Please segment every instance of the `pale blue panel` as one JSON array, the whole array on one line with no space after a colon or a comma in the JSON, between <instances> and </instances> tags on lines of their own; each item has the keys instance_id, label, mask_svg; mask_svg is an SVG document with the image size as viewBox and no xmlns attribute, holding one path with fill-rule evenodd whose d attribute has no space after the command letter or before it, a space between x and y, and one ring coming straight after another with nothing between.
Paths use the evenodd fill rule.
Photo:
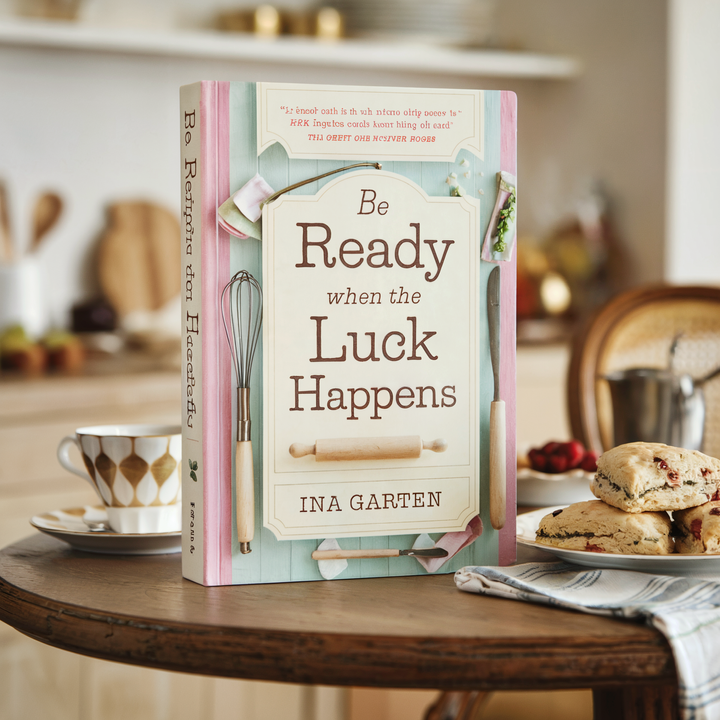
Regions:
<instances>
[{"instance_id":1,"label":"pale blue panel","mask_svg":"<svg viewBox=\"0 0 720 720\"><path fill-rule=\"evenodd\" d=\"M304 540L290 542L291 548L291 575L290 579L296 581L305 581L311 579L322 579L318 567L317 561L313 560L311 556L312 552L317 548L318 542L314 540Z\"/></svg>"},{"instance_id":2,"label":"pale blue panel","mask_svg":"<svg viewBox=\"0 0 720 720\"><path fill-rule=\"evenodd\" d=\"M468 197L475 199L479 198L477 181L482 179L479 173L482 172L483 162L466 149L461 149L458 155L455 163L451 164L450 170L457 175L457 184L464 189ZM468 165L462 165L464 161Z\"/></svg>"},{"instance_id":3,"label":"pale blue panel","mask_svg":"<svg viewBox=\"0 0 720 720\"><path fill-rule=\"evenodd\" d=\"M262 526L261 504L258 498L262 498L262 426L263 422L261 373L262 369L262 343L256 351L255 363L251 375L250 409L252 421L251 431L255 481L255 518L256 536L250 554L241 556L237 542L234 483L233 488L233 582L259 582L263 556L263 546L259 530ZM257 158L255 150L256 122L256 101L254 84L231 83L229 97L230 129L229 155L230 165L230 189L233 193L257 173ZM230 237L230 261L232 274L244 268L262 282L261 244L256 240ZM230 381L235 386L235 379L232 375ZM233 453L233 475L235 470Z\"/></svg>"},{"instance_id":4,"label":"pale blue panel","mask_svg":"<svg viewBox=\"0 0 720 720\"><path fill-rule=\"evenodd\" d=\"M346 166L353 163L336 160L327 160L323 159L317 161L317 174L320 175ZM337 179L342 174L334 174L320 180L315 184L318 190L328 183Z\"/></svg>"},{"instance_id":5,"label":"pale blue panel","mask_svg":"<svg viewBox=\"0 0 720 720\"><path fill-rule=\"evenodd\" d=\"M279 542L270 530L261 526L262 551L263 550L260 582L281 582L290 580L292 577L293 543L287 542ZM297 579L312 579L305 577L300 577Z\"/></svg>"},{"instance_id":6,"label":"pale blue panel","mask_svg":"<svg viewBox=\"0 0 720 720\"><path fill-rule=\"evenodd\" d=\"M293 546L288 542L279 542L271 531L262 527L262 540L263 558L261 572L261 582L272 582L285 581L291 578L292 574ZM273 189L277 191L287 187L290 183L289 164L286 151L280 144L276 143L265 150L259 158L258 171Z\"/></svg>"},{"instance_id":7,"label":"pale blue panel","mask_svg":"<svg viewBox=\"0 0 720 720\"><path fill-rule=\"evenodd\" d=\"M395 172L406 177L417 185L422 186L422 175L421 164L416 162L396 161L392 164ZM386 169L386 164L383 164L383 169Z\"/></svg>"},{"instance_id":8,"label":"pale blue panel","mask_svg":"<svg viewBox=\"0 0 720 720\"><path fill-rule=\"evenodd\" d=\"M274 143L261 154L258 166L260 175L265 179L272 188L276 191L286 188L289 184L289 163L286 151L280 143Z\"/></svg>"},{"instance_id":9,"label":"pale blue panel","mask_svg":"<svg viewBox=\"0 0 720 720\"><path fill-rule=\"evenodd\" d=\"M256 150L256 99L254 83L231 83L229 95L230 111L230 145L229 149L230 171L230 190L232 194L239 189L251 178L257 173L258 161ZM244 117L242 122L238 122L240 117Z\"/></svg>"},{"instance_id":10,"label":"pale blue panel","mask_svg":"<svg viewBox=\"0 0 720 720\"><path fill-rule=\"evenodd\" d=\"M451 164L444 162L421 162L421 186L428 195L441 197L450 195L450 187L446 182L451 169Z\"/></svg>"},{"instance_id":11,"label":"pale blue panel","mask_svg":"<svg viewBox=\"0 0 720 720\"><path fill-rule=\"evenodd\" d=\"M291 185L308 180L315 177L319 174L318 169L318 160L293 160L289 161L288 180L288 184ZM318 182L316 181L302 186L292 191L291 194L310 195L316 194L318 189Z\"/></svg>"}]
</instances>

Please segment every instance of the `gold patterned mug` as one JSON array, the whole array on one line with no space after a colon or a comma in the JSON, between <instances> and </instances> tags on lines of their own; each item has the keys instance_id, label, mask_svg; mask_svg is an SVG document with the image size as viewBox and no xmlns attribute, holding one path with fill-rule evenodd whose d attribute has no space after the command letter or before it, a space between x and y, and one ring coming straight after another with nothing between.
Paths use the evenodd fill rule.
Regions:
<instances>
[{"instance_id":1,"label":"gold patterned mug","mask_svg":"<svg viewBox=\"0 0 720 720\"><path fill-rule=\"evenodd\" d=\"M181 460L181 430L179 426L156 425L103 425L76 429L75 435L63 438L58 447L57 454L60 464L67 470L89 481L105 505L111 530L121 533L145 533L176 532L181 530L181 487L178 467ZM81 453L87 473L76 467L70 460L69 451L71 445L75 445Z\"/></svg>"}]
</instances>

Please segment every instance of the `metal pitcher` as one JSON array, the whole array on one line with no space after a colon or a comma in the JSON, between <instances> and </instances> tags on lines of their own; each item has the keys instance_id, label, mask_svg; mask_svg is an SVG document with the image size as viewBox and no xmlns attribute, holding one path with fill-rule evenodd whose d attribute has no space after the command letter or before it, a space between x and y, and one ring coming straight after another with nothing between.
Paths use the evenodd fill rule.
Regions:
<instances>
[{"instance_id":1,"label":"metal pitcher","mask_svg":"<svg viewBox=\"0 0 720 720\"><path fill-rule=\"evenodd\" d=\"M689 374L678 374L668 369L644 368L632 368L611 373L602 377L608 382L611 394L613 411L613 437L614 445L637 441L658 442L693 450L703 450L705 418L706 413L704 392L701 386L720 373L720 367L700 380L694 380Z\"/></svg>"}]
</instances>

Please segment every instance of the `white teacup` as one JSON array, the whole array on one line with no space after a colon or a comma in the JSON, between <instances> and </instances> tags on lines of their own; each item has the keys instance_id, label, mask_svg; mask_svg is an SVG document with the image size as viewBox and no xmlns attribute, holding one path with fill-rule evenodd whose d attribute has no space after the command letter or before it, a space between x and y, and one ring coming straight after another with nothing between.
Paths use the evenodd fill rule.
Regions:
<instances>
[{"instance_id":1,"label":"white teacup","mask_svg":"<svg viewBox=\"0 0 720 720\"><path fill-rule=\"evenodd\" d=\"M111 530L121 533L156 533L181 531L181 485L178 467L181 460L181 430L179 426L148 425L106 425L78 428L74 436L65 437L58 446L57 455L60 463L65 469L89 481L105 505ZM69 449L72 444L77 445L88 473L78 468L69 460Z\"/></svg>"}]
</instances>

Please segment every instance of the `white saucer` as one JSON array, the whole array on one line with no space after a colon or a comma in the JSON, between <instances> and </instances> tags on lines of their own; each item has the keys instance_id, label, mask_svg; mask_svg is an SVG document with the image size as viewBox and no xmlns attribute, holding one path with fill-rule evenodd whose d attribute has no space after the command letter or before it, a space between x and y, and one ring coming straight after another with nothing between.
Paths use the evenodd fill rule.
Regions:
<instances>
[{"instance_id":1,"label":"white saucer","mask_svg":"<svg viewBox=\"0 0 720 720\"><path fill-rule=\"evenodd\" d=\"M107 526L108 517L105 508L101 506L83 506L83 507L52 511L31 517L30 523L38 530L70 544L73 548L89 552L124 555L144 555L177 553L181 551L181 532L137 534L121 534L108 529L91 529L92 525Z\"/></svg>"}]
</instances>

